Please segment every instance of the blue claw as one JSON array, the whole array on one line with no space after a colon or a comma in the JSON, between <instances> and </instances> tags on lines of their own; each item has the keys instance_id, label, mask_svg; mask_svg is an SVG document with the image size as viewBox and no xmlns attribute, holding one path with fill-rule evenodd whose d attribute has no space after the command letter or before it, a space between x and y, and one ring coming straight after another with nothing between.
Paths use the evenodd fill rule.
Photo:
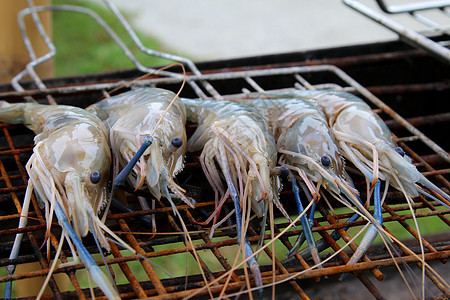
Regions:
<instances>
[{"instance_id":1,"label":"blue claw","mask_svg":"<svg viewBox=\"0 0 450 300\"><path fill-rule=\"evenodd\" d=\"M319 253L329 248L331 246L324 240L326 239L321 239L316 242L316 246L318 250ZM299 254L302 258L307 259L311 257L309 246L299 252ZM337 230L335 230L331 235L334 241L338 241L341 237ZM360 214L356 213L345 222L347 223L353 222L356 221L359 217L359 215ZM310 222L313 223L314 214L316 206L315 202L311 208L310 218ZM358 200L362 205L363 202L359 196L360 195L356 195L356 196ZM344 227L344 231L348 231L348 227ZM353 188L354 187L352 182L351 184Z\"/></svg>"},{"instance_id":2,"label":"blue claw","mask_svg":"<svg viewBox=\"0 0 450 300\"><path fill-rule=\"evenodd\" d=\"M316 264L320 264L320 259L318 255L318 250L315 243L311 229L311 225L306 215L301 216L301 222L303 230L304 236L309 246L310 251L313 259ZM304 211L300 198L298 185L296 180L294 176L291 171L288 177L292 184L292 188L298 209L298 215L302 214ZM313 218L314 214L313 210L309 216ZM294 248L289 252L288 256L295 249ZM299 239L301 238L299 235Z\"/></svg>"},{"instance_id":3,"label":"blue claw","mask_svg":"<svg viewBox=\"0 0 450 300\"><path fill-rule=\"evenodd\" d=\"M347 263L348 264L352 264L358 262L363 255L373 242L377 235L378 235L378 231L375 225L371 224L361 242L359 246L355 252ZM381 227L383 224L383 219L382 215L381 202L380 191L381 183L379 179L375 184L374 191L374 218ZM343 280L348 274L342 274L339 280Z\"/></svg>"},{"instance_id":4,"label":"blue claw","mask_svg":"<svg viewBox=\"0 0 450 300\"><path fill-rule=\"evenodd\" d=\"M113 190L116 190L126 179L136 164L137 162L144 153L148 147L152 144L153 140L152 136L147 136L144 140L143 144L141 146L136 153L129 162L118 175L114 178L113 183Z\"/></svg>"},{"instance_id":5,"label":"blue claw","mask_svg":"<svg viewBox=\"0 0 450 300\"><path fill-rule=\"evenodd\" d=\"M329 248L331 246L324 240L326 239L321 239L316 242L316 246L317 248L319 253ZM299 254L302 258L307 259L311 257L309 246L299 252ZM338 241L341 237L337 231L335 229L331 235L334 241ZM355 221L359 218L359 214L355 213L352 217L347 220L346 223L354 222ZM344 231L348 230L348 227L342 229L346 230Z\"/></svg>"},{"instance_id":6,"label":"blue claw","mask_svg":"<svg viewBox=\"0 0 450 300\"><path fill-rule=\"evenodd\" d=\"M298 250L305 241L306 239L303 231L302 231L297 238L294 244L289 252L287 253L286 258L287 259L293 257ZM309 250L309 247L308 248Z\"/></svg>"},{"instance_id":7,"label":"blue claw","mask_svg":"<svg viewBox=\"0 0 450 300\"><path fill-rule=\"evenodd\" d=\"M122 185L140 158L144 153L148 147L152 144L153 140L152 136L147 136L141 146L133 157L130 161L114 179L113 182L113 192L116 191L119 186ZM134 211L122 203L117 199L113 197L111 203L112 206L119 210L123 212L132 212ZM146 218L142 216L139 216L138 219L146 225L152 226L151 222Z\"/></svg>"},{"instance_id":8,"label":"blue claw","mask_svg":"<svg viewBox=\"0 0 450 300\"><path fill-rule=\"evenodd\" d=\"M286 259L292 258L301 246L306 240L306 239L305 235L303 230L296 240L294 244L291 249L286 256ZM314 225L314 217L315 209L317 205L316 203L312 203L311 209L308 220L311 229ZM308 245L308 247L301 251L300 255L304 258L306 259L311 257L311 251L309 247ZM323 246L319 246L318 242L316 242L316 246L318 250L319 253L327 248L328 246L322 250ZM303 253L306 249L307 254ZM318 241L322 241L323 243L322 239Z\"/></svg>"},{"instance_id":9,"label":"blue claw","mask_svg":"<svg viewBox=\"0 0 450 300\"><path fill-rule=\"evenodd\" d=\"M12 283L13 282L9 281L7 282L6 282L4 294L4 298L7 299L11 299L12 287ZM9 272L8 273L9 275Z\"/></svg>"},{"instance_id":10,"label":"blue claw","mask_svg":"<svg viewBox=\"0 0 450 300\"><path fill-rule=\"evenodd\" d=\"M421 193L437 202L446 207L449 209L450 209L450 206L448 205L444 202L430 194L419 188L417 188L417 190L420 194Z\"/></svg>"},{"instance_id":11,"label":"blue claw","mask_svg":"<svg viewBox=\"0 0 450 300\"><path fill-rule=\"evenodd\" d=\"M55 213L61 225L65 230L69 236L71 240L76 247L78 251L80 257L86 268L91 276L92 279L103 292L108 299L120 299L119 295L95 261L91 255L84 246L82 242L73 229L67 217L59 204L60 203L55 202Z\"/></svg>"},{"instance_id":12,"label":"blue claw","mask_svg":"<svg viewBox=\"0 0 450 300\"><path fill-rule=\"evenodd\" d=\"M118 200L117 198L113 197L112 196L111 204L113 207L121 211L122 212L134 212L134 210L133 210ZM147 226L152 226L152 224L150 220L144 216L137 216L136 219L137 219L142 223Z\"/></svg>"},{"instance_id":13,"label":"blue claw","mask_svg":"<svg viewBox=\"0 0 450 300\"><path fill-rule=\"evenodd\" d=\"M426 178L425 176L421 175L419 183L440 195L441 196L448 201L450 201L450 196L443 191ZM433 196L428 193L417 187L417 191L424 194L448 208L450 208L448 204L445 203Z\"/></svg>"},{"instance_id":14,"label":"blue claw","mask_svg":"<svg viewBox=\"0 0 450 300\"><path fill-rule=\"evenodd\" d=\"M241 241L242 217L240 211L241 211L239 195L233 183L227 181L228 187L230 190L230 195L234 203L235 209L236 220L237 232L237 240L240 245ZM255 286L262 287L263 284L259 266L254 256L247 261L247 263L253 275L255 282ZM244 243L245 254L246 258L247 258L253 255L253 251L250 245L245 236L244 237ZM258 289L259 298L262 299L263 293L263 288Z\"/></svg>"}]
</instances>

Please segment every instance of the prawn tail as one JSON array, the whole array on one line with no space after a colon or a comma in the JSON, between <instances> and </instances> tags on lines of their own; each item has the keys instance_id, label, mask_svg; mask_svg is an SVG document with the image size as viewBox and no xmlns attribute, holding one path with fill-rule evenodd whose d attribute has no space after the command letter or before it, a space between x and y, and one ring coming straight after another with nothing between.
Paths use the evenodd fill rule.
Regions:
<instances>
[{"instance_id":1,"label":"prawn tail","mask_svg":"<svg viewBox=\"0 0 450 300\"><path fill-rule=\"evenodd\" d=\"M3 100L0 100L0 122L11 124L21 124L25 122L25 106L29 104L24 103L12 104L11 104Z\"/></svg>"}]
</instances>

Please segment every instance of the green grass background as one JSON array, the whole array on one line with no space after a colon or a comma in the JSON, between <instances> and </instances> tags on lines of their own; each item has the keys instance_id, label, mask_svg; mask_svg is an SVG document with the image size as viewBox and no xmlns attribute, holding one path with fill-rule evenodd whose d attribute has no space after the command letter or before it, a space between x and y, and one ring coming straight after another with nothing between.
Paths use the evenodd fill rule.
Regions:
<instances>
[{"instance_id":1,"label":"green grass background","mask_svg":"<svg viewBox=\"0 0 450 300\"><path fill-rule=\"evenodd\" d=\"M123 69L134 68L133 64L125 55L122 50L108 34L94 19L87 15L80 13L65 11L57 11L53 13L53 40L56 48L56 52L54 68L55 76L71 76L88 73L109 71ZM139 61L145 66L151 66L167 64L167 60L160 58L150 56L139 51L131 39L111 11L105 6L87 1L79 0L54 0L52 4L61 4L80 5L91 9L98 13L112 28L132 51ZM141 34L138 31L138 35L145 47L152 49L176 54L168 49L164 48L162 44L155 39ZM134 15L126 14L127 20L131 19Z\"/></svg>"}]
</instances>

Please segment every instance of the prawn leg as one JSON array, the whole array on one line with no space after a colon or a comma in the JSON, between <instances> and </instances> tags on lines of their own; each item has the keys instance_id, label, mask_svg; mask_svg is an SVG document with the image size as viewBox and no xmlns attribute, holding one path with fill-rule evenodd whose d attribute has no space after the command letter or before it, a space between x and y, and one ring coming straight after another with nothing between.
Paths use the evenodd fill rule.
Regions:
<instances>
[{"instance_id":1,"label":"prawn leg","mask_svg":"<svg viewBox=\"0 0 450 300\"><path fill-rule=\"evenodd\" d=\"M245 236L242 239L242 222L241 207L240 203L239 194L233 182L230 170L228 166L228 162L225 150L223 144L219 144L219 149L221 160L221 167L232 199L235 207L235 211L237 231L237 239L239 246L242 240L244 241L244 245L245 257L247 258L253 255L253 251L250 245ZM256 285L260 287L259 292L260 299L262 299L262 279L258 264L255 258L253 257L246 261L253 275Z\"/></svg>"},{"instance_id":2,"label":"prawn leg","mask_svg":"<svg viewBox=\"0 0 450 300\"><path fill-rule=\"evenodd\" d=\"M426 196L438 202L442 205L448 208L449 210L450 208L450 206L444 202L430 194L425 191L418 186L416 186L417 191L420 193L421 193Z\"/></svg>"}]
</instances>

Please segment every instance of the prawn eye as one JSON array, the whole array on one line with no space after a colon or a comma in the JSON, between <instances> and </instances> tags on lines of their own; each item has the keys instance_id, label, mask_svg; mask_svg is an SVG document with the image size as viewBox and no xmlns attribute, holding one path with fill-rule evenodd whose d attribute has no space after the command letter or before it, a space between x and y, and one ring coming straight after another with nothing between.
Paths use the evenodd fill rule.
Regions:
<instances>
[{"instance_id":1,"label":"prawn eye","mask_svg":"<svg viewBox=\"0 0 450 300\"><path fill-rule=\"evenodd\" d=\"M325 155L321 157L321 162L323 166L327 167L331 165L331 160L329 156L327 155Z\"/></svg>"},{"instance_id":2,"label":"prawn eye","mask_svg":"<svg viewBox=\"0 0 450 300\"><path fill-rule=\"evenodd\" d=\"M405 157L405 151L400 147L396 147L394 150L400 155L403 157L404 155Z\"/></svg>"},{"instance_id":3,"label":"prawn eye","mask_svg":"<svg viewBox=\"0 0 450 300\"><path fill-rule=\"evenodd\" d=\"M180 137L176 137L172 139L171 142L172 145L177 148L181 147L183 143L183 141Z\"/></svg>"},{"instance_id":4,"label":"prawn eye","mask_svg":"<svg viewBox=\"0 0 450 300\"><path fill-rule=\"evenodd\" d=\"M93 171L90 175L90 179L91 183L95 184L99 183L101 179L101 175L100 172L96 171Z\"/></svg>"},{"instance_id":5,"label":"prawn eye","mask_svg":"<svg viewBox=\"0 0 450 300\"><path fill-rule=\"evenodd\" d=\"M287 177L289 174L289 169L284 165L282 165L280 171L280 175L284 177Z\"/></svg>"}]
</instances>

